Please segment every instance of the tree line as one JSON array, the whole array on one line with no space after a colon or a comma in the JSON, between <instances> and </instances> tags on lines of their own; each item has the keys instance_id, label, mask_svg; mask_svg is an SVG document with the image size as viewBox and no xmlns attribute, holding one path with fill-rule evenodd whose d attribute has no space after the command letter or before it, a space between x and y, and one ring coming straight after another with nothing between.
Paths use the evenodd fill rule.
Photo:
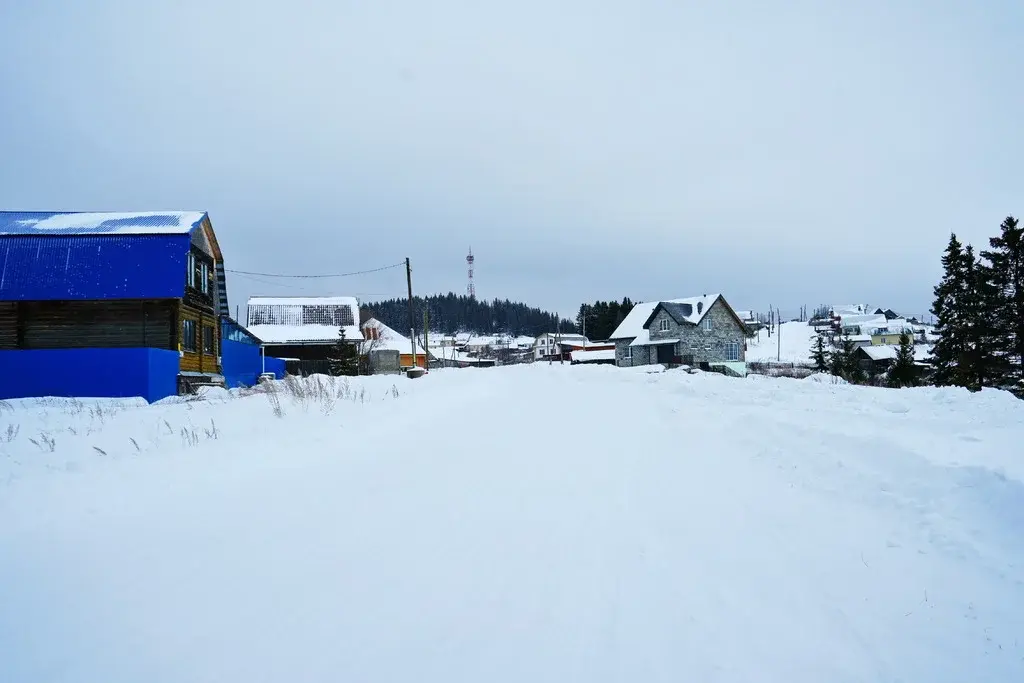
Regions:
<instances>
[{"instance_id":1,"label":"tree line","mask_svg":"<svg viewBox=\"0 0 1024 683\"><path fill-rule=\"evenodd\" d=\"M423 297L417 296L413 298L413 314L417 332L422 331L424 312L428 313L429 329L451 335L460 332L473 332L479 334L505 333L516 336L521 335L537 336L545 332L555 332L560 326L561 332L577 332L574 323L555 314L523 303L497 299L485 301L451 293ZM372 317L407 336L409 327L409 299L390 299L364 304L360 311L360 318L364 321Z\"/></svg>"},{"instance_id":2,"label":"tree line","mask_svg":"<svg viewBox=\"0 0 1024 683\"><path fill-rule=\"evenodd\" d=\"M578 330L592 340L604 340L608 339L633 308L635 304L626 296L621 302L615 301L596 301L592 304L582 303L576 318L575 325Z\"/></svg>"}]
</instances>

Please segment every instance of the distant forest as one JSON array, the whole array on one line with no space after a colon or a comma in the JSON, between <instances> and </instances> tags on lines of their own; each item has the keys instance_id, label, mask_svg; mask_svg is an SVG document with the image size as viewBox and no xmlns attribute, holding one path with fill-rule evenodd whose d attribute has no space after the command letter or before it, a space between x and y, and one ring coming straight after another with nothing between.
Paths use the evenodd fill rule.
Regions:
<instances>
[{"instance_id":1,"label":"distant forest","mask_svg":"<svg viewBox=\"0 0 1024 683\"><path fill-rule=\"evenodd\" d=\"M493 334L502 333L536 336L545 332L555 332L559 321L557 315L522 303L503 300L482 301L453 293L424 297L414 297L413 302L415 325L418 334L422 331L424 311L429 312L429 330L451 334L470 331L480 334ZM408 299L391 299L383 301L365 303L360 310L362 320L373 317L395 330L407 336L409 328ZM574 322L563 318L560 327L561 332L577 332Z\"/></svg>"}]
</instances>

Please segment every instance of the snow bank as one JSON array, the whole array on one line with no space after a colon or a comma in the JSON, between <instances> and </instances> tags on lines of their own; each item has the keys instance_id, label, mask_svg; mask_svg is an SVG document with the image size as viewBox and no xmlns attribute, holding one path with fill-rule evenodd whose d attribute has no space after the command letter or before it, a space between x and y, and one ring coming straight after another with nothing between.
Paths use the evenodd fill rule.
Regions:
<instances>
[{"instance_id":1,"label":"snow bank","mask_svg":"<svg viewBox=\"0 0 1024 683\"><path fill-rule=\"evenodd\" d=\"M895 390L766 379L747 381L706 374L632 372L611 367L537 364L480 372L434 371L417 382L391 377L271 383L269 391L232 392L230 399L152 406L27 401L0 409L0 435L12 424L18 433L0 440L0 677L4 681L551 681L1003 681L1024 680L1024 460L1024 404L999 391ZM557 410L543 407L546 396L558 396Z\"/></svg>"}]
</instances>

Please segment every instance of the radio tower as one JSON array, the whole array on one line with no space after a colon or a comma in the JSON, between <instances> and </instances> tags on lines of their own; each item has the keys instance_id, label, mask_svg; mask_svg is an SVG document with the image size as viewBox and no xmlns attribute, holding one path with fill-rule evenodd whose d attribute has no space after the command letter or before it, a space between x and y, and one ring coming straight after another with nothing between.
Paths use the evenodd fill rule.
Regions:
<instances>
[{"instance_id":1,"label":"radio tower","mask_svg":"<svg viewBox=\"0 0 1024 683\"><path fill-rule=\"evenodd\" d=\"M466 260L468 269L468 275L467 296L471 299L475 299L474 270L474 262L475 260L470 247Z\"/></svg>"}]
</instances>

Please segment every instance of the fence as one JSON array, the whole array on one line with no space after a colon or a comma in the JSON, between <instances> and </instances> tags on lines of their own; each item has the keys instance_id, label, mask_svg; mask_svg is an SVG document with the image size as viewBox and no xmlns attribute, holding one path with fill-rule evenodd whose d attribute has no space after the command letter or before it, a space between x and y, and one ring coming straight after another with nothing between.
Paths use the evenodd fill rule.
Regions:
<instances>
[{"instance_id":1,"label":"fence","mask_svg":"<svg viewBox=\"0 0 1024 683\"><path fill-rule=\"evenodd\" d=\"M57 397L101 398L141 397L151 402L176 394L179 369L179 355L177 351L147 348L87 348L83 349L41 349L0 351L0 398Z\"/></svg>"},{"instance_id":2,"label":"fence","mask_svg":"<svg viewBox=\"0 0 1024 683\"><path fill-rule=\"evenodd\" d=\"M262 357L259 346L239 341L224 339L222 343L221 356L222 370L226 386L232 388L255 385L261 373L265 372L273 373L277 379L282 379L285 374L285 364L283 360L271 357Z\"/></svg>"}]
</instances>

